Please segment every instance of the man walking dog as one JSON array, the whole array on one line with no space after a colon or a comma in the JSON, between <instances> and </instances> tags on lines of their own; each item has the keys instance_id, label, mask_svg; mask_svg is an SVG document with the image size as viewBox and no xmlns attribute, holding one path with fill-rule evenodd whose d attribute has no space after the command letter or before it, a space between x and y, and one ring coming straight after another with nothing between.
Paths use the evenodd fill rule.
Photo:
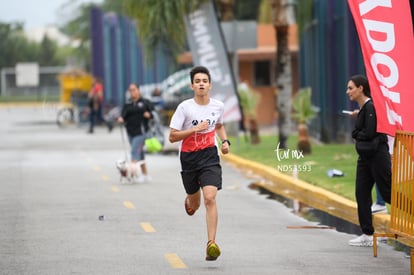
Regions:
<instances>
[{"instance_id":1,"label":"man walking dog","mask_svg":"<svg viewBox=\"0 0 414 275\"><path fill-rule=\"evenodd\" d=\"M118 123L125 123L129 142L131 146L131 175L139 183L152 181L149 175L145 161L144 142L145 144L146 134L149 129L149 120L153 118L152 112L153 108L150 102L142 97L139 89L139 85L135 83L131 83L128 89L131 101L123 105L121 115L118 119ZM140 175L138 178L138 164L142 170Z\"/></svg>"}]
</instances>

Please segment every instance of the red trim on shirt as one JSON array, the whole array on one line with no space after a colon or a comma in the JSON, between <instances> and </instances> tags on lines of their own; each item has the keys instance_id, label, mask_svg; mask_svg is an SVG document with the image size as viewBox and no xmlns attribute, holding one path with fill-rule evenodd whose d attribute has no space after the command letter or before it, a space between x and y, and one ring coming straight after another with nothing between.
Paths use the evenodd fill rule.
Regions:
<instances>
[{"instance_id":1,"label":"red trim on shirt","mask_svg":"<svg viewBox=\"0 0 414 275\"><path fill-rule=\"evenodd\" d=\"M204 133L195 133L191 135L184 139L182 143L181 150L183 152L192 152L201 150L210 147L215 146L215 131L210 131L212 132Z\"/></svg>"}]
</instances>

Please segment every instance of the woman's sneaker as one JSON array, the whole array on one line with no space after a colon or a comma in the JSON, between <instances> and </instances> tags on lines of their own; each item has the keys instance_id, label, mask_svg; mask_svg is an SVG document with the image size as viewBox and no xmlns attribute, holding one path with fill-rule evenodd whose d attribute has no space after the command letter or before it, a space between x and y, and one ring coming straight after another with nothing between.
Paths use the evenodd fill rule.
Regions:
<instances>
[{"instance_id":1,"label":"woman's sneaker","mask_svg":"<svg viewBox=\"0 0 414 275\"><path fill-rule=\"evenodd\" d=\"M373 245L373 237L372 235L368 235L362 234L362 235L356 238L349 241L348 244L351 246L368 247L372 247Z\"/></svg>"}]
</instances>

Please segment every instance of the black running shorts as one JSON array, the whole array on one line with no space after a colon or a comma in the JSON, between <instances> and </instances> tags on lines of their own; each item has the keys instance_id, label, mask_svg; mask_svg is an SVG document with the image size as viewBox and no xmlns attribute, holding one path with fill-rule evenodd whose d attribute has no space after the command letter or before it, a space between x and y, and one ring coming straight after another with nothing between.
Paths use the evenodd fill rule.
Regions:
<instances>
[{"instance_id":1,"label":"black running shorts","mask_svg":"<svg viewBox=\"0 0 414 275\"><path fill-rule=\"evenodd\" d=\"M216 186L219 191L222 187L222 169L220 164L215 164L215 165L202 168L198 170L188 171L182 171L181 174L184 187L187 194L193 194L197 192L201 188L205 186Z\"/></svg>"}]
</instances>

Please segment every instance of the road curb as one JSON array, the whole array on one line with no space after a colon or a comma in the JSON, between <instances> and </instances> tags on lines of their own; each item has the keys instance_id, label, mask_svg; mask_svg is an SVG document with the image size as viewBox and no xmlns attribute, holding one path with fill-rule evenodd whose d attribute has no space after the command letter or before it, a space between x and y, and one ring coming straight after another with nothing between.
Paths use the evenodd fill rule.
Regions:
<instances>
[{"instance_id":1,"label":"road curb","mask_svg":"<svg viewBox=\"0 0 414 275\"><path fill-rule=\"evenodd\" d=\"M358 225L357 206L356 202L350 200L331 192L303 181L282 173L271 167L248 160L232 154L222 155L223 160L227 161L241 168L250 170L254 173L260 175L264 180L256 183L261 187L272 193L280 195L290 199L296 199L310 206L352 223ZM373 216L373 222L377 233L388 233L390 224L390 214L377 214ZM403 243L407 244L406 242L402 241Z\"/></svg>"}]
</instances>

